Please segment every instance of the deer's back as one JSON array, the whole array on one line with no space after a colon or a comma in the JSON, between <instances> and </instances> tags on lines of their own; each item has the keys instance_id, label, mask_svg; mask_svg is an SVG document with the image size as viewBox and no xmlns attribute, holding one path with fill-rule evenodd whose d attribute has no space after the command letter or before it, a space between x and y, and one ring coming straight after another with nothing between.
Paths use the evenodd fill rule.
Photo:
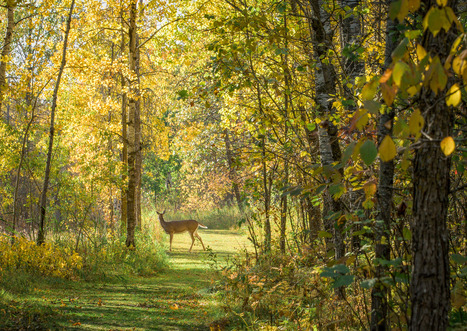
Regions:
<instances>
[{"instance_id":1,"label":"deer's back","mask_svg":"<svg viewBox=\"0 0 467 331\"><path fill-rule=\"evenodd\" d=\"M182 220L180 221L174 221L166 222L166 232L171 233L169 232L176 233L181 233L187 231L191 231L191 232L195 231L198 227L198 222L195 220Z\"/></svg>"}]
</instances>

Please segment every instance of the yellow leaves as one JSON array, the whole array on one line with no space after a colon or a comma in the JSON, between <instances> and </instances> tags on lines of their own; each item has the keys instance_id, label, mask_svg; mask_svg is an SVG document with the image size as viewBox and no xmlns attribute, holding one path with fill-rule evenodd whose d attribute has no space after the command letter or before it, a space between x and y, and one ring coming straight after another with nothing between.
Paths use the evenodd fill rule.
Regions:
<instances>
[{"instance_id":1,"label":"yellow leaves","mask_svg":"<svg viewBox=\"0 0 467 331\"><path fill-rule=\"evenodd\" d=\"M451 136L447 136L449 137L446 137L441 141L440 146L443 152L446 156L449 156L455 149L455 144L454 140Z\"/></svg>"},{"instance_id":2,"label":"yellow leaves","mask_svg":"<svg viewBox=\"0 0 467 331\"><path fill-rule=\"evenodd\" d=\"M397 154L396 147L392 139L389 135L386 135L386 136L381 143L379 147L379 151L380 157L383 162L387 162L393 159L396 155Z\"/></svg>"},{"instance_id":3,"label":"yellow leaves","mask_svg":"<svg viewBox=\"0 0 467 331\"><path fill-rule=\"evenodd\" d=\"M447 83L447 75L444 66L442 65L438 56L436 56L433 60L425 76L424 84L425 86L429 85L433 92L436 94L445 88Z\"/></svg>"},{"instance_id":4,"label":"yellow leaves","mask_svg":"<svg viewBox=\"0 0 467 331\"><path fill-rule=\"evenodd\" d=\"M459 84L453 84L446 94L446 103L448 106L452 106L457 107L461 101L461 94L460 87L457 85Z\"/></svg>"},{"instance_id":5,"label":"yellow leaves","mask_svg":"<svg viewBox=\"0 0 467 331\"><path fill-rule=\"evenodd\" d=\"M447 4L447 0L437 0L438 4L444 8L431 7L423 20L423 26L424 30L429 29L431 33L435 36L443 29L448 32L454 22L459 30L464 31L454 12L451 7L443 7Z\"/></svg>"},{"instance_id":6,"label":"yellow leaves","mask_svg":"<svg viewBox=\"0 0 467 331\"><path fill-rule=\"evenodd\" d=\"M173 305L169 306L169 309L174 310L178 310L180 307L179 308L178 304L174 303Z\"/></svg>"},{"instance_id":7,"label":"yellow leaves","mask_svg":"<svg viewBox=\"0 0 467 331\"><path fill-rule=\"evenodd\" d=\"M30 241L24 238L19 237L15 237L15 243L12 245L9 238L1 235L0 240L0 265L6 268L22 269L37 272L43 275L48 275L56 277L67 278L73 277L75 271L81 269L83 264L81 256L65 248L58 248L48 243L38 246L34 241Z\"/></svg>"}]
</instances>

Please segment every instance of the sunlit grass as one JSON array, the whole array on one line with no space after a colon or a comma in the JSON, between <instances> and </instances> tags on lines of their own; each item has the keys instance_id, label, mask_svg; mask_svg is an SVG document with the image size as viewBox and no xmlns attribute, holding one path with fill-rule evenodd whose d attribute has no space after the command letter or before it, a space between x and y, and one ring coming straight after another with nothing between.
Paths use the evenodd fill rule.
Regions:
<instances>
[{"instance_id":1,"label":"sunlit grass","mask_svg":"<svg viewBox=\"0 0 467 331\"><path fill-rule=\"evenodd\" d=\"M211 290L214 285L214 272L211 266L216 263L222 264L240 249L251 246L245 236L235 231L223 230L200 229L199 232L208 250L203 252L200 242L196 242L192 253L187 252L192 242L188 233L175 235L172 252L168 253L170 268L156 275L144 277L124 273L119 277L117 273L109 283L105 278L74 281L61 280L57 281L51 278L33 279L27 286L27 291L8 291L0 294L0 306L8 308L4 313L0 312L0 320L5 321L4 317L10 318L10 322L24 328L30 319L33 326L40 329L94 330L125 329L138 330L207 330L212 321L221 319L225 313L220 309L216 296ZM167 234L162 234L163 248L168 251ZM0 324L0 329L15 329L12 325ZM21 286L22 281L15 283Z\"/></svg>"}]
</instances>

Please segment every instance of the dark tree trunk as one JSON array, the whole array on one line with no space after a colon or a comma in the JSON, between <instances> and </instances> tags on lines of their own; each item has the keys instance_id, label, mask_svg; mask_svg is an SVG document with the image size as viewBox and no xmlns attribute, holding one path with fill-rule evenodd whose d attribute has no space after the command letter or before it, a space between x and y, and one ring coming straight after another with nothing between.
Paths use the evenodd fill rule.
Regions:
<instances>
[{"instance_id":1,"label":"dark tree trunk","mask_svg":"<svg viewBox=\"0 0 467 331\"><path fill-rule=\"evenodd\" d=\"M377 191L378 209L378 221L375 227L375 259L390 260L390 245L388 241L390 237L390 230L392 226L393 183L394 169L394 160L386 162L380 160L379 179ZM377 281L371 293L371 314L370 329L373 331L381 331L390 330L389 310L388 301L388 288L379 280L388 272L387 267L377 264L375 274ZM384 67L388 69L392 61L391 55L396 47L396 43L398 39L396 25L390 18L387 18L386 33L385 63ZM378 128L378 143L380 144L386 135L392 135L392 131L393 121L395 114L394 110L389 107L388 111L380 117ZM388 9L392 0L388 0L387 7ZM389 129L387 126L389 122Z\"/></svg>"},{"instance_id":2,"label":"dark tree trunk","mask_svg":"<svg viewBox=\"0 0 467 331\"><path fill-rule=\"evenodd\" d=\"M436 94L428 86L421 89L419 107L425 122L419 146L416 150L413 165L413 213L412 236L412 273L410 287L412 315L409 326L409 330L446 330L448 326L448 314L450 310L450 279L448 254L449 250L448 234L446 221L449 203L450 175L451 158L444 155L440 147L440 141L446 137L451 136L454 123L453 110L445 104L446 91L451 87L453 79L451 75L444 90ZM445 63L457 34L454 24L447 34L443 29L434 37L428 28L424 33L421 40L421 44L433 59L438 56L442 65ZM430 8L439 6L435 0L425 1L421 8L422 18L426 15ZM456 1L448 1L447 5L456 10Z\"/></svg>"},{"instance_id":3,"label":"dark tree trunk","mask_svg":"<svg viewBox=\"0 0 467 331\"><path fill-rule=\"evenodd\" d=\"M52 153L53 147L54 133L55 111L56 111L58 94L61 79L66 63L66 55L68 43L68 38L70 30L73 10L75 2L75 0L72 0L67 20L64 38L62 56L60 67L57 78L53 94L49 132L49 140L45 173L43 187L40 199L40 219L37 243L39 246L45 242L45 235L44 228L46 215L47 195L50 174Z\"/></svg>"}]
</instances>

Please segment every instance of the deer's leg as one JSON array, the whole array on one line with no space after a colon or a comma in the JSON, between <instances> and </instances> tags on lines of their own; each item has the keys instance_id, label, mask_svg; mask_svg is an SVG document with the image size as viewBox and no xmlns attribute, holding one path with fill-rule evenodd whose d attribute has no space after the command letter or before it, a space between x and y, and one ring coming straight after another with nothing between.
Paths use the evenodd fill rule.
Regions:
<instances>
[{"instance_id":1,"label":"deer's leg","mask_svg":"<svg viewBox=\"0 0 467 331\"><path fill-rule=\"evenodd\" d=\"M203 242L201 238L197 232L195 232L195 236L199 239L202 245L204 251L205 250L206 250Z\"/></svg>"},{"instance_id":2,"label":"deer's leg","mask_svg":"<svg viewBox=\"0 0 467 331\"><path fill-rule=\"evenodd\" d=\"M169 251L172 251L172 247L173 233L170 233L170 246Z\"/></svg>"},{"instance_id":3,"label":"deer's leg","mask_svg":"<svg viewBox=\"0 0 467 331\"><path fill-rule=\"evenodd\" d=\"M190 252L191 252L193 245L195 241L194 237L194 233L190 232L189 232L192 239L192 243L190 248L189 251Z\"/></svg>"}]
</instances>

